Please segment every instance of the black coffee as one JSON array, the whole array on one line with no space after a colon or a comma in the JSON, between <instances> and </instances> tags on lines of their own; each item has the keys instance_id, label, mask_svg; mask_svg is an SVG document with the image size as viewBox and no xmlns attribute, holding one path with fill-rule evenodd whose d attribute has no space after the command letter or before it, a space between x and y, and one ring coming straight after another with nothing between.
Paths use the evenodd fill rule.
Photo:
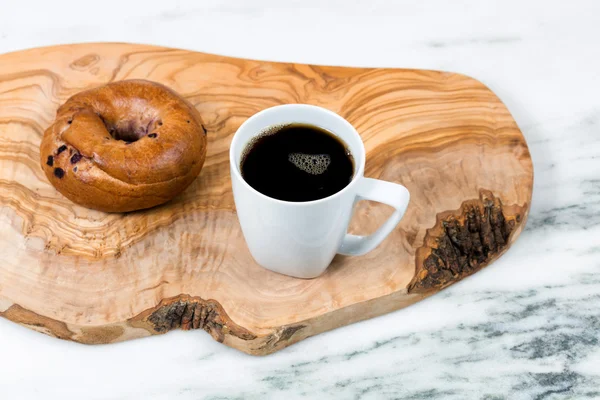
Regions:
<instances>
[{"instance_id":1,"label":"black coffee","mask_svg":"<svg viewBox=\"0 0 600 400\"><path fill-rule=\"evenodd\" d=\"M309 124L290 124L268 131L254 139L245 149L241 163L241 173L246 182L256 190L267 196L284 201L303 202L321 199L336 193L349 184L352 179L354 171L353 158L346 145L327 130Z\"/></svg>"}]
</instances>

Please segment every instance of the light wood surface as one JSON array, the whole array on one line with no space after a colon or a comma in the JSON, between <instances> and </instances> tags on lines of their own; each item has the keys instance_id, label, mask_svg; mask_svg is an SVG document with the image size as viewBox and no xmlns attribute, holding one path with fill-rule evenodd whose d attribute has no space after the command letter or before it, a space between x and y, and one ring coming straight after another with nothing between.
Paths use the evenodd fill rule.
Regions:
<instances>
[{"instance_id":1,"label":"light wood surface","mask_svg":"<svg viewBox=\"0 0 600 400\"><path fill-rule=\"evenodd\" d=\"M59 338L86 343L111 343L178 329L203 329L223 343L252 354L268 354L307 337L410 305L481 269L506 251L525 226L532 193L533 169L526 142L508 110L487 86L460 74L417 70L344 68L252 61L164 48L125 44L80 44L37 49L0 55L0 316ZM324 275L311 281L291 278L262 269L252 261L239 228L231 192L227 150L234 132L245 119L264 108L285 103L308 103L327 107L348 119L362 135L367 152L366 176L398 182L410 189L411 202L403 221L378 249L362 257L337 257ZM108 214L79 207L60 195L47 181L39 164L39 146L43 130L52 123L58 106L75 93L110 81L140 77L163 83L185 96L196 106L206 124L209 142L206 163L199 177L183 194L164 206L128 214ZM370 234L391 212L386 206L364 201L358 205L350 230L355 233Z\"/></svg>"}]
</instances>

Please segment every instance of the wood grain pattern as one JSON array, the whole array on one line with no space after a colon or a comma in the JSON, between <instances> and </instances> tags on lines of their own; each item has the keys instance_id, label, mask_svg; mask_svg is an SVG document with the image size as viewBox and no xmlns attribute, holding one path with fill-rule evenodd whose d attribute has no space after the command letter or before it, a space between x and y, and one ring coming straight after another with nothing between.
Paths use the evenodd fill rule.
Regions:
<instances>
[{"instance_id":1,"label":"wood grain pattern","mask_svg":"<svg viewBox=\"0 0 600 400\"><path fill-rule=\"evenodd\" d=\"M0 56L0 305L0 315L47 334L84 343L109 343L166 332L172 329L204 329L217 340L251 354L267 354L315 334L407 306L477 271L501 255L519 235L527 218L532 191L533 169L526 142L506 107L486 86L461 74L416 70L341 68L244 60L179 50L128 44L83 44L36 49ZM236 217L229 179L228 147L235 130L245 119L264 108L285 103L308 103L324 106L346 117L362 135L367 152L366 176L399 182L411 191L411 203L401 224L379 248L363 257L337 257L324 276L311 280L294 279L262 269L253 262L246 247ZM209 135L207 159L199 178L178 198L155 209L125 214L108 214L79 207L61 196L46 180L38 163L41 134L53 121L57 107L73 94L110 81L140 77L163 83L187 97L202 115ZM363 235L374 230L391 213L387 207L369 202L359 203L350 230Z\"/></svg>"}]
</instances>

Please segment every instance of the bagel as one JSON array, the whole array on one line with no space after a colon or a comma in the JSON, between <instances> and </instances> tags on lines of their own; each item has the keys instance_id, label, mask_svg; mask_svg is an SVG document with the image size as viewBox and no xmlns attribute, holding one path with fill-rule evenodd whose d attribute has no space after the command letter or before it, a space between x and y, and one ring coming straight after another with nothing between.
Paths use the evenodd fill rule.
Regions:
<instances>
[{"instance_id":1,"label":"bagel","mask_svg":"<svg viewBox=\"0 0 600 400\"><path fill-rule=\"evenodd\" d=\"M112 83L76 94L58 109L55 121L45 132L40 147L40 161L45 174L50 182L59 192L72 201L85 207L107 212L125 212L148 208L167 202L187 188L199 174L205 160L207 143L206 132L199 114L193 106L175 92L163 85L145 80L126 80Z\"/></svg>"}]
</instances>

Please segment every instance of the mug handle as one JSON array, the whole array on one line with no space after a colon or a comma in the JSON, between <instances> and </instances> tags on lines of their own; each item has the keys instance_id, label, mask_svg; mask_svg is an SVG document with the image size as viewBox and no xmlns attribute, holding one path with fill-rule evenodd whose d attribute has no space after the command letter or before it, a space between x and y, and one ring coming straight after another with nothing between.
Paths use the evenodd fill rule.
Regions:
<instances>
[{"instance_id":1,"label":"mug handle","mask_svg":"<svg viewBox=\"0 0 600 400\"><path fill-rule=\"evenodd\" d=\"M392 231L401 220L407 208L410 197L409 191L403 186L398 184L386 181L363 177L360 182L357 192L357 197L355 203L361 200L371 200L392 206L395 210L393 214L371 235L365 236L346 234L338 251L339 254L346 255L362 255L367 253L376 248Z\"/></svg>"}]
</instances>

